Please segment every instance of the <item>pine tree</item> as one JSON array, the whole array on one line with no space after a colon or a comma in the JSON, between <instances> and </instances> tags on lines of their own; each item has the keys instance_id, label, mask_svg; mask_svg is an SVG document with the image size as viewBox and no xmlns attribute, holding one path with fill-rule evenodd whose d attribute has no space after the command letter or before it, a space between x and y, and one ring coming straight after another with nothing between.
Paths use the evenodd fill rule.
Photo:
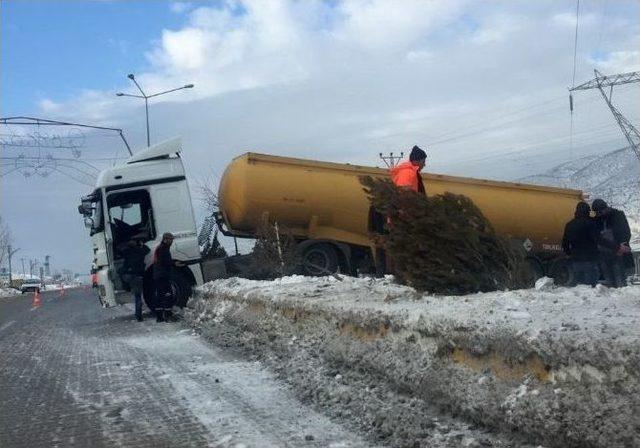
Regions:
<instances>
[{"instance_id":1,"label":"pine tree","mask_svg":"<svg viewBox=\"0 0 640 448\"><path fill-rule=\"evenodd\" d=\"M496 234L492 226L471 200L467 197L450 193L428 197L406 189L396 187L390 180L362 177L361 181L374 209L387 218L387 233L373 237L385 249L389 263L398 280L419 290L440 294L464 294L473 292L522 287L525 280L523 260L511 247L506 239Z\"/></svg>"}]
</instances>

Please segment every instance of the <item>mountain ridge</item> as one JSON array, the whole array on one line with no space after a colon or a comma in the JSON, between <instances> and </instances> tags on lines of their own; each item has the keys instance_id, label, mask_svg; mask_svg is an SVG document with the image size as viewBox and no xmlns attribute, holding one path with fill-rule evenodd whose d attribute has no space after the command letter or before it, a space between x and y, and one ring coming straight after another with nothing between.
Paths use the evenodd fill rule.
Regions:
<instances>
[{"instance_id":1,"label":"mountain ridge","mask_svg":"<svg viewBox=\"0 0 640 448\"><path fill-rule=\"evenodd\" d=\"M589 195L589 201L598 198L602 198L612 207L624 211L627 216L632 232L632 246L636 249L640 249L640 162L629 146L601 155L592 155L562 163L542 173L523 177L516 181L520 182L541 185L554 186L581 190Z\"/></svg>"}]
</instances>

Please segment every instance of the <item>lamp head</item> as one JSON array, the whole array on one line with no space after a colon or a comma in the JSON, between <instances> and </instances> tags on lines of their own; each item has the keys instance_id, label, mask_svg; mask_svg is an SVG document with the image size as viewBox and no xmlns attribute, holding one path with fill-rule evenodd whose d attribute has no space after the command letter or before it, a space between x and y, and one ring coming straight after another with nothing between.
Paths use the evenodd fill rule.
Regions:
<instances>
[{"instance_id":1,"label":"lamp head","mask_svg":"<svg viewBox=\"0 0 640 448\"><path fill-rule=\"evenodd\" d=\"M134 74L128 74L127 76L130 80L134 80L135 76L134 78Z\"/></svg>"},{"instance_id":2,"label":"lamp head","mask_svg":"<svg viewBox=\"0 0 640 448\"><path fill-rule=\"evenodd\" d=\"M185 88L193 88L194 86L194 84L188 84L183 87Z\"/></svg>"},{"instance_id":3,"label":"lamp head","mask_svg":"<svg viewBox=\"0 0 640 448\"><path fill-rule=\"evenodd\" d=\"M118 92L117 91L116 96L124 96L124 93L120 92Z\"/></svg>"}]
</instances>

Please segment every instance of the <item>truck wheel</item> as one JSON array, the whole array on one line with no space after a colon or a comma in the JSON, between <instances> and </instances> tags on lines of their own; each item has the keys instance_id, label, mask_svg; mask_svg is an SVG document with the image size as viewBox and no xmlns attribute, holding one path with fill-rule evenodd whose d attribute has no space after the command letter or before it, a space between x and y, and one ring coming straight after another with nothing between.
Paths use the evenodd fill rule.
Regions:
<instances>
[{"instance_id":1,"label":"truck wheel","mask_svg":"<svg viewBox=\"0 0 640 448\"><path fill-rule=\"evenodd\" d=\"M562 258L558 258L551 263L549 269L549 276L553 278L556 285L563 286L567 286L572 284L573 280L573 276L569 265L569 261Z\"/></svg>"},{"instance_id":2,"label":"truck wheel","mask_svg":"<svg viewBox=\"0 0 640 448\"><path fill-rule=\"evenodd\" d=\"M146 305L152 313L155 313L156 304L156 300L155 287L153 281L152 275L148 273L144 276L143 287L143 298Z\"/></svg>"},{"instance_id":3,"label":"truck wheel","mask_svg":"<svg viewBox=\"0 0 640 448\"><path fill-rule=\"evenodd\" d=\"M185 307L189 298L191 297L192 293L192 284L182 272L176 270L173 272L172 285L171 284L174 300L173 304L181 308Z\"/></svg>"},{"instance_id":4,"label":"truck wheel","mask_svg":"<svg viewBox=\"0 0 640 448\"><path fill-rule=\"evenodd\" d=\"M339 264L338 263L338 255L335 248L331 245L326 243L312 245L305 249L302 256L302 270L304 275L313 276L318 276L329 275L337 272Z\"/></svg>"},{"instance_id":5,"label":"truck wheel","mask_svg":"<svg viewBox=\"0 0 640 448\"><path fill-rule=\"evenodd\" d=\"M524 261L522 268L521 278L524 282L524 286L529 287L533 287L538 279L544 276L544 267L538 259L534 257L527 257Z\"/></svg>"}]
</instances>

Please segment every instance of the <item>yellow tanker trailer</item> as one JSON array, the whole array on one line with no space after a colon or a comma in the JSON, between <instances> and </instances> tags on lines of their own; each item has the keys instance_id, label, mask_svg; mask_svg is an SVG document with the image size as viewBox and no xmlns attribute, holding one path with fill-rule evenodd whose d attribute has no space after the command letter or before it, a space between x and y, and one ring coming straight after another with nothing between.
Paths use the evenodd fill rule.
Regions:
<instances>
[{"instance_id":1,"label":"yellow tanker trailer","mask_svg":"<svg viewBox=\"0 0 640 448\"><path fill-rule=\"evenodd\" d=\"M360 176L388 177L387 170L376 168L251 153L247 153L234 159L227 168L221 180L219 189L220 223L225 234L237 237L254 237L262 222L277 223L291 231L299 243L298 247L303 257L303 268L307 275L338 271L354 273L371 265L375 251L369 236L369 201L359 181ZM438 194L446 191L467 196L472 199L494 226L497 232L508 237L524 250L534 263L539 275L559 269L560 244L565 223L572 218L576 203L582 199L582 191L575 190L425 173L422 177L428 194ZM557 277L558 272L549 273Z\"/></svg>"}]
</instances>

